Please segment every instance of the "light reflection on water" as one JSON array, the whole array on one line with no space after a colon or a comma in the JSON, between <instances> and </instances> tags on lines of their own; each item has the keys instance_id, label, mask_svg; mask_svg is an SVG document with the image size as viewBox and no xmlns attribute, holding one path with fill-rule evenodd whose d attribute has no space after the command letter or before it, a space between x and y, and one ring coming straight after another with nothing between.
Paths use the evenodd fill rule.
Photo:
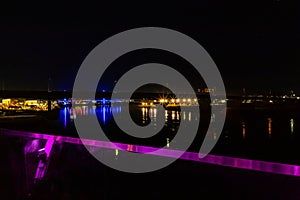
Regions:
<instances>
[{"instance_id":1,"label":"light reflection on water","mask_svg":"<svg viewBox=\"0 0 300 200\"><path fill-rule=\"evenodd\" d=\"M93 107L85 106L78 106L69 108L66 107L61 109L60 111L59 122L63 124L65 128L78 116L86 116L95 115L97 114L99 120L105 124L108 119L109 121L112 117L112 113L117 113L121 112L121 107L101 106L102 107L91 106Z\"/></svg>"},{"instance_id":2,"label":"light reflection on water","mask_svg":"<svg viewBox=\"0 0 300 200\"><path fill-rule=\"evenodd\" d=\"M97 115L99 122L105 125L105 124L113 119L113 113L116 114L121 112L121 106L110 106L107 105L103 106L78 106L70 108L61 108L60 113L59 121L65 129L70 125L77 116L84 116ZM165 122L169 124L178 124L181 120L186 121L198 120L196 115L191 111L183 112L176 110L165 110ZM157 114L157 108L153 107L149 108L141 107L143 108L137 108L133 111L136 113L140 113L136 119L138 123L139 122L143 124L149 124L150 118L154 121L153 125L156 126ZM249 133L247 130L253 119L249 120L250 119L239 118L241 119L234 119L234 122L238 120L240 132L241 137L242 137L244 141ZM258 128L265 129L269 139L273 133L272 127L273 125L273 118L270 116L263 119L266 128L260 127L256 127ZM295 129L295 118L289 118L289 132L294 135ZM216 114L212 112L210 123L214 123L216 118ZM217 133L212 132L212 136L215 140Z\"/></svg>"},{"instance_id":3,"label":"light reflection on water","mask_svg":"<svg viewBox=\"0 0 300 200\"><path fill-rule=\"evenodd\" d=\"M244 140L246 136L246 125L244 121L242 123L242 136Z\"/></svg>"},{"instance_id":4,"label":"light reflection on water","mask_svg":"<svg viewBox=\"0 0 300 200\"><path fill-rule=\"evenodd\" d=\"M158 111L156 107L135 107L130 110L131 116L138 125L143 126L148 125L151 119L154 121L153 126L154 131L163 135L157 139L154 144L160 146L164 146L172 148L171 143L178 130L181 121L191 122L194 121L199 121L200 137L196 137L195 142L198 146L194 146L192 150L198 151L203 138L200 134L206 134L214 140L219 139L217 144L213 151L224 154L237 154L241 156L249 154L257 155L272 154L281 153L285 151L294 153L299 146L300 138L297 127L298 117L300 116L290 113L281 114L275 113L261 113L241 112L231 113L227 114L227 119L221 134L213 130L209 133L203 124L203 115L200 115L200 119L197 119L196 115L191 111L182 112L178 110L165 110L164 114L165 118L165 125L162 131L157 130L156 123ZM109 106L78 106L70 108L61 108L59 122L67 131L74 131L73 121L78 116L87 116L96 115L101 126L105 128L104 132L108 131L108 135L112 135L113 139L119 139L118 130L114 126L113 113L117 114L122 111L121 106ZM215 123L216 119L220 113L212 113L209 117L207 123ZM142 145L151 145L152 143L143 144Z\"/></svg>"},{"instance_id":5,"label":"light reflection on water","mask_svg":"<svg viewBox=\"0 0 300 200\"><path fill-rule=\"evenodd\" d=\"M97 113L98 118L101 122L105 124L107 121L112 119L113 115L113 113L120 113L121 111L121 106L116 107L108 106L100 106L98 107L94 106L90 107L86 106L77 106L73 108L69 108L65 107L60 110L60 115L59 120L64 126L65 127L79 115L79 116L83 116L96 115ZM197 117L193 115L191 111L182 113L179 111L169 110L165 110L165 118L166 122L179 121L182 119L188 121L197 120ZM142 118L136 120L142 120L143 123L147 123L151 117L155 123L157 119L157 108L146 108L142 107L144 108L140 108L135 112L141 112L142 114Z\"/></svg>"},{"instance_id":6,"label":"light reflection on water","mask_svg":"<svg viewBox=\"0 0 300 200\"><path fill-rule=\"evenodd\" d=\"M268 136L271 137L272 131L272 119L270 118L267 119L268 123Z\"/></svg>"},{"instance_id":7,"label":"light reflection on water","mask_svg":"<svg viewBox=\"0 0 300 200\"><path fill-rule=\"evenodd\" d=\"M294 118L290 119L290 125L291 133L295 132L294 131L294 119L292 119Z\"/></svg>"},{"instance_id":8,"label":"light reflection on water","mask_svg":"<svg viewBox=\"0 0 300 200\"><path fill-rule=\"evenodd\" d=\"M59 122L63 128L71 132L73 131L75 132L72 126L74 124L74 120L79 116L83 117L86 116L96 115L100 124L105 129L112 133L119 132L114 126L113 114L119 114L122 110L121 106L114 106L104 105L102 106L77 106L69 108L62 108L60 112ZM165 126L162 132L163 132L162 145L169 147L172 139L175 136L180 124L181 119L182 120L190 122L193 120L198 120L196 115L190 111L182 112L178 110L165 110ZM129 112L133 112L132 116L137 124L143 126L148 125L151 119L153 120L152 127L153 125L153 131L158 134L161 130L157 129L156 124L158 111L156 107L148 107L150 108L142 107L136 107ZM216 138L216 134L212 137ZM107 134L105 130L103 131ZM72 127L71 129L68 128Z\"/></svg>"}]
</instances>

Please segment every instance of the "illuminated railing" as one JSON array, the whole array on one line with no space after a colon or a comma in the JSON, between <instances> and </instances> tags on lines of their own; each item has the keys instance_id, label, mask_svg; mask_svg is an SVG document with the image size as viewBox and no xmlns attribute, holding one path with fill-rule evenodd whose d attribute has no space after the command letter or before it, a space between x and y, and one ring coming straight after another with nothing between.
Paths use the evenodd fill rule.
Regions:
<instances>
[{"instance_id":1,"label":"illuminated railing","mask_svg":"<svg viewBox=\"0 0 300 200\"><path fill-rule=\"evenodd\" d=\"M171 149L162 149L154 147L145 146L128 144L120 143L115 143L96 140L86 139L72 138L74 137L57 136L46 134L35 133L19 131L3 129L0 128L0 134L11 136L17 136L34 138L39 139L45 139L51 141L46 143L45 150L48 156L50 154L49 147L52 147L53 142L62 142L76 144L84 144L90 146L96 147L116 150L116 147L120 151L129 151L137 153L154 155L174 158L183 151ZM192 152L184 152L180 158L180 159L193 161L197 162L217 165L236 168L279 174L293 176L300 176L300 166L295 165L278 163L247 159L215 155L208 155L200 160L198 153Z\"/></svg>"}]
</instances>

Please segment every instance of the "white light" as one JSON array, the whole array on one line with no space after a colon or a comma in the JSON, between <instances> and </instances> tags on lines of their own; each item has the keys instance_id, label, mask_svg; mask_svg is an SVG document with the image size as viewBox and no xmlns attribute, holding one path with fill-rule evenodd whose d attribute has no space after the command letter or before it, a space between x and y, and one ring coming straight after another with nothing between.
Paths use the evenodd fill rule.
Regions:
<instances>
[{"instance_id":1,"label":"white light","mask_svg":"<svg viewBox=\"0 0 300 200\"><path fill-rule=\"evenodd\" d=\"M167 140L167 147L169 147L169 138L165 139Z\"/></svg>"}]
</instances>

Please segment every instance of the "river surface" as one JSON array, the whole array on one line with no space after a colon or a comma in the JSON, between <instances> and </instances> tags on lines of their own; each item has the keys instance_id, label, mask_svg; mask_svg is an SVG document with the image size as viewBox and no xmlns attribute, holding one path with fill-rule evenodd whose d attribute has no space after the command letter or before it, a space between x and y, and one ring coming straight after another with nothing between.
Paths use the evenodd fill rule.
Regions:
<instances>
[{"instance_id":1,"label":"river surface","mask_svg":"<svg viewBox=\"0 0 300 200\"><path fill-rule=\"evenodd\" d=\"M87 119L92 116L97 116L100 125L106 136L112 141L160 147L177 148L177 144L181 141L173 141L176 134L181 123L186 121L186 125L196 121L199 125L198 132L191 145L188 150L194 152L198 152L205 136L210 137L215 141L219 137L217 143L211 152L213 154L247 158L293 164L300 164L300 157L298 153L300 149L300 131L299 126L300 120L300 116L297 112L289 111L279 111L228 109L226 112L226 120L223 129L221 133L213 132L207 132L208 123L213 123L216 118L223 113L209 113L201 112L200 118L192 109L190 111L170 110L165 110L164 116L165 124L162 129L158 130L155 128L158 113L157 108L153 107L149 108L144 108L136 106L130 107L130 113L132 118L135 123L141 126L145 126L149 124L151 119L155 122L150 125L158 133L154 136L149 138L137 138L130 136L119 128L114 119L113 114L118 115L125 107L117 106L77 106L70 108L61 108L58 122L62 135L78 137L76 129L74 125L74 120L79 117ZM189 138L189 132L185 132Z\"/></svg>"},{"instance_id":2,"label":"river surface","mask_svg":"<svg viewBox=\"0 0 300 200\"><path fill-rule=\"evenodd\" d=\"M149 125L157 134L149 138L137 138L130 136L120 129L116 123L113 114L118 115L127 108L119 106L73 106L59 109L59 119L49 119L42 117L27 117L23 118L15 117L1 118L0 123L1 128L25 131L20 136L0 135L1 185L0 191L4 199L39 199L93 199L97 198L108 199L126 198L147 199L158 199L163 196L167 199L191 199L209 195L214 199L226 198L231 199L245 199L245 195L252 199L258 198L271 199L294 199L300 195L297 188L299 184L298 177L281 176L273 174L257 172L194 162L179 159L167 167L150 173L126 173L117 171L106 166L97 160L80 144L71 143L58 141L51 145L51 139L39 139L47 134L66 136L57 138L79 137L78 132L74 124L74 120L81 119L90 121L94 116L108 138L112 141L125 143L177 149L181 141L176 139L179 127L183 126L183 135L190 139L191 133L185 127L197 122L199 126L197 134L187 151L198 152L205 136L217 142L210 154L221 155L290 164L300 165L300 157L298 153L300 149L300 137L299 130L300 116L297 111L272 110L234 109L221 110L220 113L211 113L206 110L201 111L200 118L192 109L184 111L176 110L169 110L163 111L163 129L158 128L158 109L154 107L144 108L137 106L130 106L130 114L133 121L140 126ZM208 124L213 123L226 112L226 120L222 132L207 131ZM45 152L47 144L52 148L47 168L43 168L43 158L39 152L44 148ZM109 149L106 155L111 156L116 163L124 159L122 152ZM96 129L90 126L85 126L84 131L92 133L86 137L93 138L100 134ZM273 170L278 170L279 164L275 164ZM30 134L36 138L29 138ZM149 124L151 118L154 122ZM139 134L144 135L143 130Z\"/></svg>"}]
</instances>

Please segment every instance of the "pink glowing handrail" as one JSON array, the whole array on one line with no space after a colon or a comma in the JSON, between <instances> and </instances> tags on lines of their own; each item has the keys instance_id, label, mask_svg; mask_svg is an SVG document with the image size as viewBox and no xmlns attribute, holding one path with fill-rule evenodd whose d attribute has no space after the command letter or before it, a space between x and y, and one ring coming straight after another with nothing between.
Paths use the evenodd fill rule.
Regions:
<instances>
[{"instance_id":1,"label":"pink glowing handrail","mask_svg":"<svg viewBox=\"0 0 300 200\"><path fill-rule=\"evenodd\" d=\"M236 168L252 170L292 176L300 176L300 166L295 165L278 163L247 159L230 157L226 156L212 155L210 154L200 160L198 153L192 152L184 152L180 158L181 159L194 161L204 163L217 165ZM161 151L157 152L160 148L146 146L117 143L88 139L84 139L62 136L56 136L47 134L35 133L19 131L4 129L0 128L0 134L4 134L6 135L28 137L40 139L44 139L75 144L84 144L89 146L93 146L102 148L113 149L126 150L130 145L130 151L137 153L156 155L161 156L175 158L177 154L183 152L179 150L169 149L161 149Z\"/></svg>"}]
</instances>

